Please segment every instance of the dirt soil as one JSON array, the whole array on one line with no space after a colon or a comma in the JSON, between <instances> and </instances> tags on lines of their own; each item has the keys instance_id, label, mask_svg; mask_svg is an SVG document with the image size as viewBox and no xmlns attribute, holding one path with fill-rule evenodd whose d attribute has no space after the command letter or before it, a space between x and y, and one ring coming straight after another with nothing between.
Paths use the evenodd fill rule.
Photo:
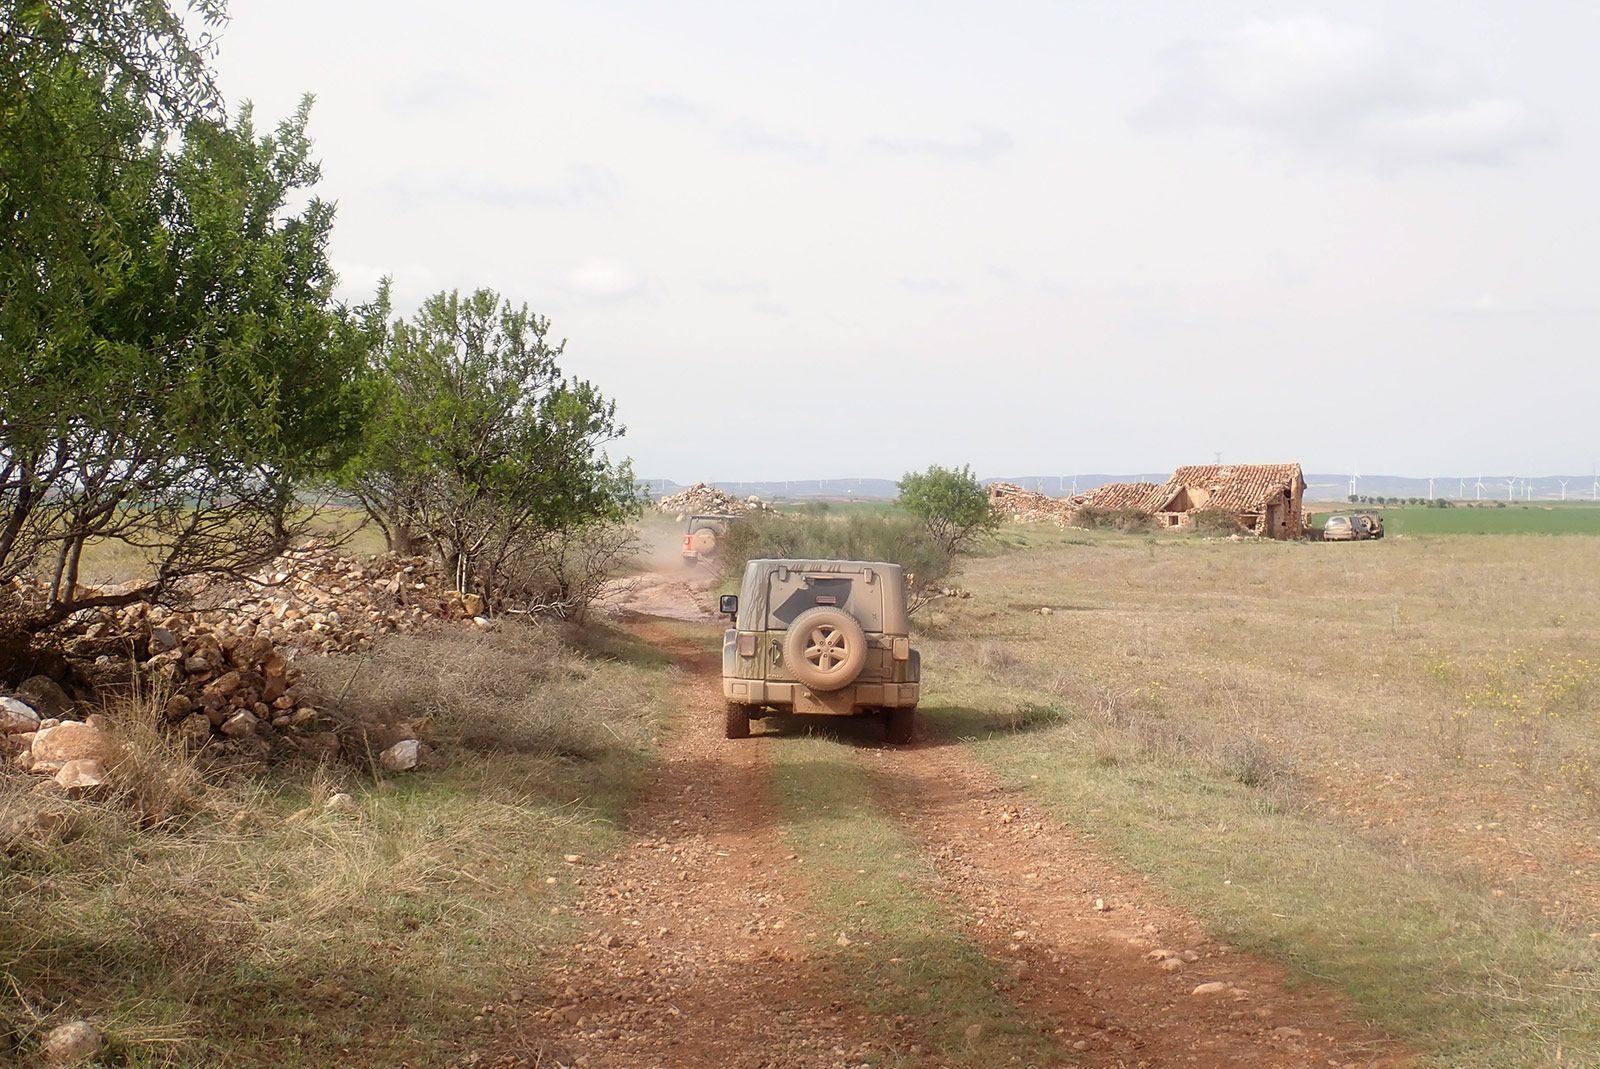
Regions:
<instances>
[{"instance_id":1,"label":"dirt soil","mask_svg":"<svg viewBox=\"0 0 1600 1069\"><path fill-rule=\"evenodd\" d=\"M1098 854L1070 830L1051 820L980 768L957 746L926 738L909 749L885 748L874 753L883 802L923 844L933 859L948 898L992 960L1009 965L1010 996L1037 1018L1054 1020L1084 1066L1405 1066L1411 1061L1397 1046L1359 1023L1327 993L1285 990L1285 970L1211 939L1193 916L1163 900L1136 873ZM1217 995L1194 995L1195 988L1212 982L1226 985Z\"/></svg>"},{"instance_id":2,"label":"dirt soil","mask_svg":"<svg viewBox=\"0 0 1600 1069\"><path fill-rule=\"evenodd\" d=\"M498 1067L831 1067L936 1065L912 1052L910 1040L848 1001L826 958L808 951L807 888L781 837L781 816L771 794L767 749L784 743L782 736L724 741L717 656L659 619L708 621L703 594L679 577L655 575L614 600L613 610L629 629L670 654L684 670L675 714L658 763L630 820L630 846L609 858L573 858L569 872L584 888L573 910L580 935L551 961L537 998L501 1009L501 1055L470 1063ZM868 733L840 723L839 738L858 740L888 811L928 850L943 881L940 893L974 939L1009 978L1002 991L1028 1019L1051 1021L1065 1064L1116 1067L1402 1067L1411 1061L1397 1045L1363 1027L1327 992L1286 989L1283 969L1210 940L1196 919L1161 899L1139 878L1001 786L954 741L930 737L907 749L883 747ZM1183 964L1161 968L1153 951L1168 951ZM1197 984L1222 982L1218 994L1191 994Z\"/></svg>"}]
</instances>

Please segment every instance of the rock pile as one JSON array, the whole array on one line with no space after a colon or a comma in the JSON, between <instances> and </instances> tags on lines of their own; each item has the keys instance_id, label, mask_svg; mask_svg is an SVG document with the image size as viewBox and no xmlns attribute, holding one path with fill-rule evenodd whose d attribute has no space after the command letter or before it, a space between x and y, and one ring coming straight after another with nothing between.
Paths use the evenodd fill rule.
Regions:
<instances>
[{"instance_id":1,"label":"rock pile","mask_svg":"<svg viewBox=\"0 0 1600 1069\"><path fill-rule=\"evenodd\" d=\"M93 792L107 781L107 768L118 756L118 747L93 716L86 721L39 715L40 711L16 696L0 697L0 761L22 770L51 776L71 795L82 796ZM60 689L46 677L36 677L25 682L19 690Z\"/></svg>"},{"instance_id":2,"label":"rock pile","mask_svg":"<svg viewBox=\"0 0 1600 1069\"><path fill-rule=\"evenodd\" d=\"M162 709L164 721L192 749L218 757L237 756L265 759L283 747L315 757L332 758L340 753L341 743L333 721L318 710L319 699L295 665L276 647L270 636L195 625L183 634L164 626L151 626L149 641L150 656L140 667L150 692L168 695Z\"/></svg>"},{"instance_id":3,"label":"rock pile","mask_svg":"<svg viewBox=\"0 0 1600 1069\"><path fill-rule=\"evenodd\" d=\"M1072 524L1080 501L1074 498L1059 498L1026 489L1016 484L997 482L989 486L989 500L991 509L1005 520L1018 523L1051 522L1063 527Z\"/></svg>"},{"instance_id":4,"label":"rock pile","mask_svg":"<svg viewBox=\"0 0 1600 1069\"><path fill-rule=\"evenodd\" d=\"M83 613L63 630L64 649L76 672L85 709L94 706L96 688L126 687L136 674L140 693L160 696L160 725L182 742L186 750L208 760L260 760L297 754L324 760L344 752L392 771L410 771L428 754L410 724L342 723L329 714L293 659L301 650L332 654L366 650L378 634L413 630L429 621L456 620L490 628L481 596L448 591L432 559L386 555L357 559L317 540L291 550L240 587L195 593L199 608L182 611L143 603ZM10 694L0 693L0 763L50 776L70 791L84 794L102 785L119 755L116 741L56 682L43 675L27 679Z\"/></svg>"},{"instance_id":5,"label":"rock pile","mask_svg":"<svg viewBox=\"0 0 1600 1069\"><path fill-rule=\"evenodd\" d=\"M251 578L250 582L217 609L197 614L198 620L236 632L268 637L278 646L303 648L325 653L354 652L370 648L374 635L412 630L430 620L482 617L485 607L481 595L449 591L435 559L387 554L358 559L325 542L313 540L291 549Z\"/></svg>"},{"instance_id":6,"label":"rock pile","mask_svg":"<svg viewBox=\"0 0 1600 1069\"><path fill-rule=\"evenodd\" d=\"M296 664L265 635L248 635L191 622L186 629L176 630L183 615L148 609L155 619L141 645L148 655L135 663L142 693L158 695L157 725L200 759L213 762L261 761L297 755L327 761L343 755L372 761L391 773L413 770L429 755L412 723L345 722L325 711L321 697ZM52 776L71 795L86 795L112 782L123 747L97 714L80 718L79 707L54 681L38 676L25 682L11 696L0 696L0 761L23 771ZM47 696L36 705L20 696L26 692Z\"/></svg>"},{"instance_id":7,"label":"rock pile","mask_svg":"<svg viewBox=\"0 0 1600 1069\"><path fill-rule=\"evenodd\" d=\"M679 493L663 497L655 504L658 511L671 515L685 516L695 514L745 515L750 512L773 510L773 506L754 495L743 498L701 482Z\"/></svg>"}]
</instances>

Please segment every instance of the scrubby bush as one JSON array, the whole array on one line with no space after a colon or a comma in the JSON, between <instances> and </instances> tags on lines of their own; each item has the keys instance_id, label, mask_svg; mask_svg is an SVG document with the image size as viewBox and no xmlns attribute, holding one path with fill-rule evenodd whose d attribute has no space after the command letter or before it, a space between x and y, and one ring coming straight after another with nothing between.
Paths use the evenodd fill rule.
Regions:
<instances>
[{"instance_id":1,"label":"scrubby bush","mask_svg":"<svg viewBox=\"0 0 1600 1069\"><path fill-rule=\"evenodd\" d=\"M540 537L518 545L499 569L495 590L504 608L576 621L584 620L592 603L603 593L609 580L627 568L641 552L643 542L633 525L610 521L601 521L545 533Z\"/></svg>"},{"instance_id":2,"label":"scrubby bush","mask_svg":"<svg viewBox=\"0 0 1600 1069\"><path fill-rule=\"evenodd\" d=\"M907 573L913 594L938 587L951 575L953 558L934 538L920 519L897 511L878 512L858 512L837 518L822 514L789 515L776 513L754 514L732 523L720 544L723 575L732 577L742 573L748 560L768 558L877 560L901 565Z\"/></svg>"},{"instance_id":3,"label":"scrubby bush","mask_svg":"<svg viewBox=\"0 0 1600 1069\"><path fill-rule=\"evenodd\" d=\"M1134 509L1120 509L1085 506L1074 513L1074 521L1077 526L1092 529L1111 530L1129 533L1143 532L1151 529L1153 525L1152 517L1148 514Z\"/></svg>"},{"instance_id":4,"label":"scrubby bush","mask_svg":"<svg viewBox=\"0 0 1600 1069\"><path fill-rule=\"evenodd\" d=\"M1243 533L1247 531L1238 514L1227 510L1217 509L1201 509L1192 514L1192 526L1195 533L1211 535L1229 535Z\"/></svg>"}]
</instances>

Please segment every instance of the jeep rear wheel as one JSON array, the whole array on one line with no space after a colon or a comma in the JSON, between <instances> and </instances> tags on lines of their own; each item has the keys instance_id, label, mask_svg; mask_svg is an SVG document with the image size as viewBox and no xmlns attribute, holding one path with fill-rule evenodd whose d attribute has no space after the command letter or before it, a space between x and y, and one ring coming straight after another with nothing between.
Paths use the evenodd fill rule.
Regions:
<instances>
[{"instance_id":1,"label":"jeep rear wheel","mask_svg":"<svg viewBox=\"0 0 1600 1069\"><path fill-rule=\"evenodd\" d=\"M726 707L725 737L729 739L743 739L750 737L750 712L748 706L730 702Z\"/></svg>"},{"instance_id":2,"label":"jeep rear wheel","mask_svg":"<svg viewBox=\"0 0 1600 1069\"><path fill-rule=\"evenodd\" d=\"M885 737L888 742L898 744L908 744L912 741L914 726L914 708L898 708L887 711L885 726Z\"/></svg>"},{"instance_id":3,"label":"jeep rear wheel","mask_svg":"<svg viewBox=\"0 0 1600 1069\"><path fill-rule=\"evenodd\" d=\"M698 556L703 558L711 556L715 551L718 541L717 534L712 529L703 528L691 534L691 543Z\"/></svg>"},{"instance_id":4,"label":"jeep rear wheel","mask_svg":"<svg viewBox=\"0 0 1600 1069\"><path fill-rule=\"evenodd\" d=\"M865 666L867 655L867 645L865 633L859 622L841 609L829 606L818 606L803 612L789 625L783 647L784 663L794 677L813 691L825 692L839 690L855 681Z\"/></svg>"}]
</instances>

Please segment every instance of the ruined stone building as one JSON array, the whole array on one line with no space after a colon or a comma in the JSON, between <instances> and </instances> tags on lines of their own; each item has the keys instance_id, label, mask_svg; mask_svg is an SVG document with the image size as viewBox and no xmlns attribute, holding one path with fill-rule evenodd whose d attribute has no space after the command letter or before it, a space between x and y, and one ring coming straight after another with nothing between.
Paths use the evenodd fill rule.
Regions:
<instances>
[{"instance_id":1,"label":"ruined stone building","mask_svg":"<svg viewBox=\"0 0 1600 1069\"><path fill-rule=\"evenodd\" d=\"M1151 517L1156 526L1174 528L1191 526L1198 512L1228 513L1245 529L1265 538L1298 538L1305 535L1303 500L1306 484L1299 464L1196 465L1180 467L1164 485L1142 482L1105 484L1075 496L1056 498L1009 483L994 483L989 489L991 507L1010 520L1024 522L1051 520L1063 525L1076 523L1081 509L1109 512L1137 512Z\"/></svg>"},{"instance_id":2,"label":"ruined stone building","mask_svg":"<svg viewBox=\"0 0 1600 1069\"><path fill-rule=\"evenodd\" d=\"M1152 510L1158 525L1172 527L1189 525L1198 511L1223 512L1235 515L1245 529L1270 538L1299 538L1305 534L1303 499L1306 483L1299 464L1190 465L1178 468L1168 482Z\"/></svg>"}]
</instances>

